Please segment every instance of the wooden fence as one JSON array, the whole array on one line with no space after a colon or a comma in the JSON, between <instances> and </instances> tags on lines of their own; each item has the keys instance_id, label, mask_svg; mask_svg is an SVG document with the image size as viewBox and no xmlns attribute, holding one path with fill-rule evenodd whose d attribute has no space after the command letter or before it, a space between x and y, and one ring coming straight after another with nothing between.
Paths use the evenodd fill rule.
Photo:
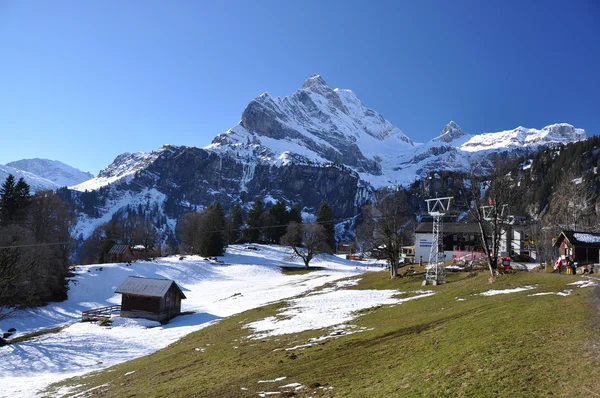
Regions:
<instances>
[{"instance_id":1,"label":"wooden fence","mask_svg":"<svg viewBox=\"0 0 600 398\"><path fill-rule=\"evenodd\" d=\"M82 313L82 321L96 321L102 319L109 319L113 313L120 312L122 306L118 305L114 305L112 306L102 307L90 310L84 311Z\"/></svg>"}]
</instances>

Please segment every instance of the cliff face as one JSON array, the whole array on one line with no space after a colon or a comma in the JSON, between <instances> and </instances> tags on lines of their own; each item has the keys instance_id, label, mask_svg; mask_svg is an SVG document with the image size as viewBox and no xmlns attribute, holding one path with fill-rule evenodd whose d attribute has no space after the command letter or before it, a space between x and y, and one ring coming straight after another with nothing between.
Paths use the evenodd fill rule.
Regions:
<instances>
[{"instance_id":1,"label":"cliff face","mask_svg":"<svg viewBox=\"0 0 600 398\"><path fill-rule=\"evenodd\" d=\"M357 173L343 166L298 164L291 163L279 166L256 162L241 161L237 157L193 147L166 146L147 154L126 154L120 156L95 179L82 184L69 193L74 202L80 205L81 214L73 236L87 238L95 227L115 217L120 218L145 209L152 209L153 222L163 236L172 236L178 219L184 214L218 202L227 210L236 202L249 209L254 200L261 199L269 206L279 200L291 205L298 205L303 212L315 214L321 203L326 200L331 205L336 219L353 217L361 206L371 195L372 187L360 180Z\"/></svg>"},{"instance_id":2,"label":"cliff face","mask_svg":"<svg viewBox=\"0 0 600 398\"><path fill-rule=\"evenodd\" d=\"M149 153L121 154L95 178L72 187L76 191L96 191L103 205L97 207L101 218L86 221L89 225L110 219L111 214L119 213L123 208L151 203L169 217L172 230L176 219L186 212L219 202L227 209L236 201L247 207L257 198L271 204L279 200L302 206L305 212L314 214L322 201L329 201L336 218L353 217L369 197L372 190L386 186L407 185L433 171L468 171L473 163L485 168L489 154L503 152L521 156L549 145L566 143L585 139L585 132L567 124L552 125L539 130L520 127L514 130L476 135L466 134L454 121L445 126L440 135L427 143L415 143L380 114L366 107L352 90L331 89L319 75L313 75L291 96L276 99L265 93L252 100L242 113L241 121L230 129L214 138L211 144L204 148L167 145Z\"/></svg>"}]
</instances>

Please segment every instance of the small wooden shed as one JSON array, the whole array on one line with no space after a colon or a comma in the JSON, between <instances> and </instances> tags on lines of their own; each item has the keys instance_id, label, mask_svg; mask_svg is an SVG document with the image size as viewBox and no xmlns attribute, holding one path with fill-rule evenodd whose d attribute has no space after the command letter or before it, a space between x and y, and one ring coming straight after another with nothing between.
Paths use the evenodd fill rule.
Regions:
<instances>
[{"instance_id":1,"label":"small wooden shed","mask_svg":"<svg viewBox=\"0 0 600 398\"><path fill-rule=\"evenodd\" d=\"M114 292L122 294L122 299L120 317L137 318L143 318L162 322L167 321L181 313L181 300L186 298L180 287L173 280L148 278L129 276Z\"/></svg>"},{"instance_id":2,"label":"small wooden shed","mask_svg":"<svg viewBox=\"0 0 600 398\"><path fill-rule=\"evenodd\" d=\"M554 246L558 248L559 256L568 257L580 265L587 264L591 264L600 262L600 233L569 231L561 231L561 233L554 243Z\"/></svg>"},{"instance_id":3,"label":"small wooden shed","mask_svg":"<svg viewBox=\"0 0 600 398\"><path fill-rule=\"evenodd\" d=\"M109 255L110 262L129 262L135 259L133 253L129 245L114 244L108 253Z\"/></svg>"}]
</instances>

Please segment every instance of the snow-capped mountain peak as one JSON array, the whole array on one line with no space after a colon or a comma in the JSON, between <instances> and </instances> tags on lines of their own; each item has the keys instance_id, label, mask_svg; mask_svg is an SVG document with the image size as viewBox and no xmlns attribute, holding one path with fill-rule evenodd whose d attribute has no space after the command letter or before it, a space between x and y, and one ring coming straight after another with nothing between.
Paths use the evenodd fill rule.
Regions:
<instances>
[{"instance_id":1,"label":"snow-capped mountain peak","mask_svg":"<svg viewBox=\"0 0 600 398\"><path fill-rule=\"evenodd\" d=\"M328 89L330 89L328 85L322 77L318 74L314 74L309 77L309 78L305 80L302 86L303 89L312 89L316 91L320 90L321 88Z\"/></svg>"},{"instance_id":2,"label":"snow-capped mountain peak","mask_svg":"<svg viewBox=\"0 0 600 398\"><path fill-rule=\"evenodd\" d=\"M291 157L295 163L334 163L347 165L357 171L377 174L381 173L380 159L391 150L403 150L413 146L413 142L400 130L375 111L365 107L351 90L331 89L320 75L312 75L303 83L302 87L290 96L282 98L274 98L266 93L252 100L243 112L241 122L226 132L217 136L206 149L219 152L236 152L246 151L259 153L259 161L270 163L281 163L283 159L289 163Z\"/></svg>"},{"instance_id":3,"label":"snow-capped mountain peak","mask_svg":"<svg viewBox=\"0 0 600 398\"><path fill-rule=\"evenodd\" d=\"M527 147L532 149L542 145L555 144L565 144L582 140L586 138L585 130L576 128L569 124L563 123L546 126L540 130L532 128L527 128L520 126L513 130L502 131L495 133L487 133L474 136L460 147L462 151L473 152L489 150L507 150L513 148L520 148Z\"/></svg>"},{"instance_id":4,"label":"snow-capped mountain peak","mask_svg":"<svg viewBox=\"0 0 600 398\"><path fill-rule=\"evenodd\" d=\"M54 183L58 187L74 185L90 179L94 177L91 173L82 171L59 161L46 159L35 158L33 159L25 159L8 163L6 165L13 168L31 173L50 181Z\"/></svg>"},{"instance_id":5,"label":"snow-capped mountain peak","mask_svg":"<svg viewBox=\"0 0 600 398\"><path fill-rule=\"evenodd\" d=\"M112 163L101 171L97 177L76 185L70 187L71 189L79 191L94 190L125 178L126 177L132 177L137 172L144 169L166 151L173 151L174 147L170 145L164 145L163 147L151 152L147 152L125 153L118 155Z\"/></svg>"},{"instance_id":6,"label":"snow-capped mountain peak","mask_svg":"<svg viewBox=\"0 0 600 398\"><path fill-rule=\"evenodd\" d=\"M454 121L450 121L442 130L439 136L430 141L437 142L444 142L449 143L453 141L458 138L460 138L466 135L458 125Z\"/></svg>"}]
</instances>

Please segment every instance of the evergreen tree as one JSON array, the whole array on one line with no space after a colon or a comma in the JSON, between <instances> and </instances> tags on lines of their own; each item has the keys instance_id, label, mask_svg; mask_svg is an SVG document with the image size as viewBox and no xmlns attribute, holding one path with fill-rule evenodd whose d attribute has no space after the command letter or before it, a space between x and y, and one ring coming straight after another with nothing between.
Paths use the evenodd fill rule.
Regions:
<instances>
[{"instance_id":1,"label":"evergreen tree","mask_svg":"<svg viewBox=\"0 0 600 398\"><path fill-rule=\"evenodd\" d=\"M270 228L271 242L279 244L281 238L286 232L286 227L289 221L289 215L287 211L286 206L284 202L278 201L269 211L271 218L271 223L272 228Z\"/></svg>"},{"instance_id":2,"label":"evergreen tree","mask_svg":"<svg viewBox=\"0 0 600 398\"><path fill-rule=\"evenodd\" d=\"M243 225L243 219L241 207L237 202L231 209L228 222L228 243L236 243L240 239L241 235L241 228Z\"/></svg>"},{"instance_id":3,"label":"evergreen tree","mask_svg":"<svg viewBox=\"0 0 600 398\"><path fill-rule=\"evenodd\" d=\"M244 230L244 239L249 242L255 243L259 241L260 237L260 233L259 229L260 225L260 218L263 212L263 203L260 199L256 199L247 215L246 225L247 223L247 229Z\"/></svg>"},{"instance_id":4,"label":"evergreen tree","mask_svg":"<svg viewBox=\"0 0 600 398\"><path fill-rule=\"evenodd\" d=\"M215 204L217 205L207 207L201 215L199 226L201 231L199 235L199 254L206 257L217 256L223 255L225 247L225 228L226 224L224 211L220 203Z\"/></svg>"},{"instance_id":5,"label":"evergreen tree","mask_svg":"<svg viewBox=\"0 0 600 398\"><path fill-rule=\"evenodd\" d=\"M295 206L292 206L289 212L288 217L289 222L297 222L295 223L301 224L302 222L302 218L301 213L298 207L294 205Z\"/></svg>"},{"instance_id":6,"label":"evergreen tree","mask_svg":"<svg viewBox=\"0 0 600 398\"><path fill-rule=\"evenodd\" d=\"M30 201L30 187L24 180L22 177L15 183L15 179L13 175L10 174L0 188L0 217L2 225L7 225L13 223L23 224L25 222L26 214L26 209Z\"/></svg>"},{"instance_id":7,"label":"evergreen tree","mask_svg":"<svg viewBox=\"0 0 600 398\"><path fill-rule=\"evenodd\" d=\"M15 177L10 173L0 188L0 221L2 225L7 225L13 220L17 207L17 201L15 189Z\"/></svg>"},{"instance_id":8,"label":"evergreen tree","mask_svg":"<svg viewBox=\"0 0 600 398\"><path fill-rule=\"evenodd\" d=\"M326 244L329 248L329 253L333 253L335 246L335 228L333 220L333 214L329 205L326 201L321 204L317 214L316 222L324 227L326 239Z\"/></svg>"}]
</instances>

